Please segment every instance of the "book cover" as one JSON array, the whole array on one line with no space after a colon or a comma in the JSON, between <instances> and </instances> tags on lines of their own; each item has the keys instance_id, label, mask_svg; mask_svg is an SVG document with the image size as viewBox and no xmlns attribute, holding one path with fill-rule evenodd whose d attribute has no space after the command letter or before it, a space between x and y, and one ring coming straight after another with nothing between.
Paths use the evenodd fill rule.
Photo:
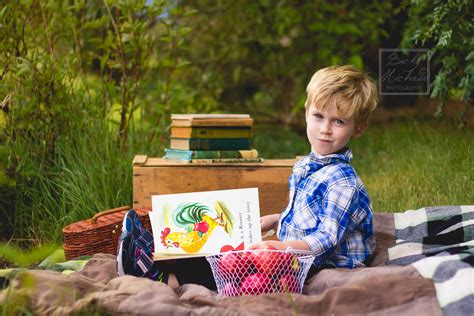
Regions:
<instances>
[{"instance_id":1,"label":"book cover","mask_svg":"<svg viewBox=\"0 0 474 316\"><path fill-rule=\"evenodd\" d=\"M253 118L220 118L198 119L192 118L190 119L172 119L171 127L177 127L200 126L213 126L218 127L218 126L222 127L227 126L246 126L251 127L253 124Z\"/></svg>"},{"instance_id":2,"label":"book cover","mask_svg":"<svg viewBox=\"0 0 474 316\"><path fill-rule=\"evenodd\" d=\"M162 158L169 159L173 159L186 161L190 161L196 159L226 159L233 158L256 159L258 158L258 154L257 150L253 149L249 150L231 150L227 151L223 150L222 151L216 150L215 151L209 150L206 151L202 150L183 150L177 149L165 148L165 156Z\"/></svg>"},{"instance_id":3,"label":"book cover","mask_svg":"<svg viewBox=\"0 0 474 316\"><path fill-rule=\"evenodd\" d=\"M195 164L202 163L260 163L264 161L264 159L262 158L217 158L215 159L194 159L189 162L193 163L197 163Z\"/></svg>"},{"instance_id":4,"label":"book cover","mask_svg":"<svg viewBox=\"0 0 474 316\"><path fill-rule=\"evenodd\" d=\"M261 241L259 200L257 188L238 189L174 194L158 195L152 196L152 212L149 213L155 245L154 259L162 259L189 256L202 256L232 250L242 250L251 243Z\"/></svg>"},{"instance_id":5,"label":"book cover","mask_svg":"<svg viewBox=\"0 0 474 316\"><path fill-rule=\"evenodd\" d=\"M202 138L171 138L170 141L170 149L193 150L251 150L251 138L232 138L224 139Z\"/></svg>"},{"instance_id":6,"label":"book cover","mask_svg":"<svg viewBox=\"0 0 474 316\"><path fill-rule=\"evenodd\" d=\"M245 126L211 127L183 127L171 126L171 137L178 138L252 138L252 131L251 127Z\"/></svg>"}]
</instances>

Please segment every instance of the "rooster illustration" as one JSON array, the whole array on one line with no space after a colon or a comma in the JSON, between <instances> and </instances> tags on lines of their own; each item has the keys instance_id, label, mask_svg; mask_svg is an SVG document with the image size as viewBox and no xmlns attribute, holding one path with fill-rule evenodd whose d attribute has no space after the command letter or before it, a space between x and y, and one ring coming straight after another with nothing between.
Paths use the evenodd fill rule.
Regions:
<instances>
[{"instance_id":1,"label":"rooster illustration","mask_svg":"<svg viewBox=\"0 0 474 316\"><path fill-rule=\"evenodd\" d=\"M223 227L224 231L231 236L233 229L233 223L234 219L232 214L227 207L222 201L215 201L215 210L211 210L208 206L200 203L190 203L180 204L173 213L173 221L176 226L184 228L186 232L171 232L171 228L167 227L161 232L161 242L167 248L171 247L180 248L189 253L197 253L204 245L213 231L217 227Z\"/></svg>"}]
</instances>

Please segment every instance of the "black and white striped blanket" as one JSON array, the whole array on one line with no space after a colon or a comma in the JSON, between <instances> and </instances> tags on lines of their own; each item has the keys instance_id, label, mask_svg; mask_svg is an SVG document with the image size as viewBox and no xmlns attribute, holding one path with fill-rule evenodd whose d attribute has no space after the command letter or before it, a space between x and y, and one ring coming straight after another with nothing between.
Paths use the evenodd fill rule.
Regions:
<instances>
[{"instance_id":1,"label":"black and white striped blanket","mask_svg":"<svg viewBox=\"0 0 474 316\"><path fill-rule=\"evenodd\" d=\"M394 214L396 244L388 249L389 263L397 265L407 265L412 264L422 276L433 280L439 304L445 315L474 315L474 205L469 206L454 206L432 207Z\"/></svg>"}]
</instances>

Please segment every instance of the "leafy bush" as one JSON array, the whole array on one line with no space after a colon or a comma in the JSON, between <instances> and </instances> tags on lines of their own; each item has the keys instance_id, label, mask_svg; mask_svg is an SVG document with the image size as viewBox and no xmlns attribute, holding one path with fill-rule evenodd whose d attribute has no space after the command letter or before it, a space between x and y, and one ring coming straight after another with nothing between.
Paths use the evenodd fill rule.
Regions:
<instances>
[{"instance_id":1,"label":"leafy bush","mask_svg":"<svg viewBox=\"0 0 474 316\"><path fill-rule=\"evenodd\" d=\"M198 13L183 19L182 23L191 28L191 36L186 39L187 46L193 48L186 51L186 56L192 63L188 70L185 80L196 87L201 96L196 101L216 102L226 111L250 112L261 121L272 123L287 124L295 123L303 108L306 84L316 69L334 64L353 64L360 68L364 68L364 58L372 53L376 54L380 39L387 35L382 26L387 18L393 15L391 2L375 1L370 2L358 1L329 2L321 1L187 1L182 4L191 9L195 9Z\"/></svg>"},{"instance_id":2,"label":"leafy bush","mask_svg":"<svg viewBox=\"0 0 474 316\"><path fill-rule=\"evenodd\" d=\"M1 78L0 95L2 114L0 136L2 148L3 181L0 198L3 214L2 226L15 227L15 236L37 240L59 240L63 225L87 217L98 211L131 202L131 160L136 153L145 151L153 156L162 150L170 113L177 107L184 89L175 83L176 77L186 63L177 56L187 31L173 21L186 13L179 8L170 7L167 0L150 2L146 1L33 1L7 1L0 12L0 52L0 70Z\"/></svg>"},{"instance_id":3,"label":"leafy bush","mask_svg":"<svg viewBox=\"0 0 474 316\"><path fill-rule=\"evenodd\" d=\"M435 73L435 78L431 88L431 98L439 98L440 102L437 112L438 115L442 113L445 104L448 99L453 98L462 100L465 105L459 116L463 118L469 104L473 105L474 95L474 24L472 23L473 7L472 1L460 1L456 0L444 1L413 0L404 2L403 6L408 12L409 18L405 26L403 46L409 48L415 45L429 49L432 57L431 64Z\"/></svg>"}]
</instances>

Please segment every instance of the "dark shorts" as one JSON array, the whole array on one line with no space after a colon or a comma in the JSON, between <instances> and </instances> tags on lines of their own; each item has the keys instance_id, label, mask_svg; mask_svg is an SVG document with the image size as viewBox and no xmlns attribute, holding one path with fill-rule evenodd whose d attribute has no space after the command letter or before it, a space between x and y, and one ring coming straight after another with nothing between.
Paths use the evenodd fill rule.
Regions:
<instances>
[{"instance_id":1,"label":"dark shorts","mask_svg":"<svg viewBox=\"0 0 474 316\"><path fill-rule=\"evenodd\" d=\"M322 270L325 269L330 269L335 268L335 267L331 265L326 265L325 263L325 265L318 267L314 266L316 265L311 265L311 266L306 277L306 281Z\"/></svg>"},{"instance_id":2,"label":"dark shorts","mask_svg":"<svg viewBox=\"0 0 474 316\"><path fill-rule=\"evenodd\" d=\"M159 266L160 270L166 273L174 273L178 281L179 285L190 283L197 284L201 285L211 290L217 290L217 288L212 272L211 268L205 257L200 257L196 258L189 258L173 260L170 260L159 262Z\"/></svg>"}]
</instances>

